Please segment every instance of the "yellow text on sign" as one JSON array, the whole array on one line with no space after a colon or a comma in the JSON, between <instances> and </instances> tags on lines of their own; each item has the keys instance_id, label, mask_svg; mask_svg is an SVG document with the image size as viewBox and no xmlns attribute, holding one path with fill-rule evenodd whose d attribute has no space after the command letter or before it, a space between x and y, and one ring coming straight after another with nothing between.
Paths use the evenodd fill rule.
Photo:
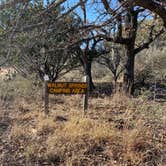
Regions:
<instances>
[{"instance_id":1,"label":"yellow text on sign","mask_svg":"<svg viewBox=\"0 0 166 166\"><path fill-rule=\"evenodd\" d=\"M55 94L85 94L87 90L88 85L86 84L88 83L77 83L63 82L65 83L61 82L57 82L59 83L48 83L47 85L48 89L48 93Z\"/></svg>"}]
</instances>

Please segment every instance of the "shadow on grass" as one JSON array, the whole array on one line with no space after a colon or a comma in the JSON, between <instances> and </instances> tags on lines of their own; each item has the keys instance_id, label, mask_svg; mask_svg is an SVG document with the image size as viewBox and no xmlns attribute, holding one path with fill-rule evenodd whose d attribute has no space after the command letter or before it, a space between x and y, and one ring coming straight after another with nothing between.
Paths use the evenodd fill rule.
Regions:
<instances>
[{"instance_id":1,"label":"shadow on grass","mask_svg":"<svg viewBox=\"0 0 166 166\"><path fill-rule=\"evenodd\" d=\"M147 83L142 85L141 83L136 83L135 86L135 91L137 91L136 97L140 95L141 94L141 90L144 89L144 91L148 91L148 94L147 95L149 100L153 100L157 102L166 102L166 82L157 82L156 84L154 83Z\"/></svg>"},{"instance_id":2,"label":"shadow on grass","mask_svg":"<svg viewBox=\"0 0 166 166\"><path fill-rule=\"evenodd\" d=\"M111 96L112 95L113 87L112 83L110 82L102 82L100 83L95 83L95 87L94 91L90 93L90 96L93 97L98 97Z\"/></svg>"}]
</instances>

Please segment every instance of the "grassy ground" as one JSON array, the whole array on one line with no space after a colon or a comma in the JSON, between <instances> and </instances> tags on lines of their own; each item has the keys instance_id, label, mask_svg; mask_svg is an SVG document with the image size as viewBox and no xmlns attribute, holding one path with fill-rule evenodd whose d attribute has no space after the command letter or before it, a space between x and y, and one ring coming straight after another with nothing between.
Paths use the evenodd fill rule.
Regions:
<instances>
[{"instance_id":1,"label":"grassy ground","mask_svg":"<svg viewBox=\"0 0 166 166\"><path fill-rule=\"evenodd\" d=\"M135 98L127 98L118 94L114 96L110 96L105 94L101 95L95 95L89 99L89 109L86 115L83 114L81 96L50 96L50 112L48 116L44 115L43 111L42 88L33 85L31 81L24 80L20 77L15 80L6 82L1 82L0 87L0 160L1 165L7 166L22 165L32 166L43 165L78 166L166 166L166 134L165 130L166 124L165 104L146 100L146 96Z\"/></svg>"}]
</instances>

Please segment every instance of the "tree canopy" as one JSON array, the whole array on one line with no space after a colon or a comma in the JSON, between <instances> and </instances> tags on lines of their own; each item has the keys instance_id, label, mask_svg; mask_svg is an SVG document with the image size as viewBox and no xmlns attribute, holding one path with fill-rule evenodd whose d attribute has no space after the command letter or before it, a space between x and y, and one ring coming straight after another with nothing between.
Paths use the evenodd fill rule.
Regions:
<instances>
[{"instance_id":1,"label":"tree canopy","mask_svg":"<svg viewBox=\"0 0 166 166\"><path fill-rule=\"evenodd\" d=\"M51 81L57 79L61 72L65 73L76 67L78 67L80 62L85 70L85 74L89 73L90 76L91 64L87 69L88 61L93 57L95 57L111 50L104 50L104 42L110 42L114 44L120 44L124 49L124 55L125 63L123 63L124 87L124 91L127 93L131 93L134 85L134 76L135 56L143 50L149 48L153 41L154 41L165 32L165 2L159 0L157 1L149 0L151 1L134 0L130 1L126 0L80 0L76 1L58 0L38 0L34 1L30 0L26 0L22 1L18 0L12 0L10 1L3 1L0 5L0 28L1 64L2 65L7 62L14 65L18 70L23 71L31 69L36 72L42 77L46 73L51 77ZM140 27L144 29L144 37L142 38ZM163 26L158 16L163 20L164 26ZM40 52L44 49L44 54Z\"/></svg>"}]
</instances>

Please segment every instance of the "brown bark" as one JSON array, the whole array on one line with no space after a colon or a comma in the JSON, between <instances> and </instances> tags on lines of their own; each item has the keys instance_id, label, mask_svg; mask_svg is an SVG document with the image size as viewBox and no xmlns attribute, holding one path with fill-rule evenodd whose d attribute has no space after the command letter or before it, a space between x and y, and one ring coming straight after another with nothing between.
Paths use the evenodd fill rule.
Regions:
<instances>
[{"instance_id":1,"label":"brown bark","mask_svg":"<svg viewBox=\"0 0 166 166\"><path fill-rule=\"evenodd\" d=\"M91 69L92 61L88 61L85 65L84 68L86 76L87 74L89 78L89 83L88 81L89 87L89 91L93 91L95 88L92 77Z\"/></svg>"},{"instance_id":2,"label":"brown bark","mask_svg":"<svg viewBox=\"0 0 166 166\"><path fill-rule=\"evenodd\" d=\"M93 91L95 88L92 77L91 68L92 70L92 65L93 57L89 57L88 54L85 53L88 53L83 51L83 49L82 51L80 47L78 47L77 54L79 57L80 62L84 70L84 74L88 76L89 91Z\"/></svg>"},{"instance_id":3,"label":"brown bark","mask_svg":"<svg viewBox=\"0 0 166 166\"><path fill-rule=\"evenodd\" d=\"M126 47L126 54L125 52L126 56L125 54L126 57L126 61L124 73L124 77L123 90L125 93L125 94L129 95L133 93L134 87L134 67L135 55L133 53L133 48L129 45L124 46Z\"/></svg>"},{"instance_id":4,"label":"brown bark","mask_svg":"<svg viewBox=\"0 0 166 166\"><path fill-rule=\"evenodd\" d=\"M124 66L124 77L123 90L125 94L130 95L133 93L134 87L134 67L135 57L134 50L136 37L138 24L137 17L138 17L138 13L133 10L135 9L132 8L128 9L128 10L126 14L125 23L126 34L126 38L130 41L128 45L126 42L125 47L125 54L126 62Z\"/></svg>"},{"instance_id":5,"label":"brown bark","mask_svg":"<svg viewBox=\"0 0 166 166\"><path fill-rule=\"evenodd\" d=\"M152 0L133 0L134 4L142 7L146 9L148 9L153 12L160 16L164 23L165 28L166 26L166 10L164 4L162 5L163 4L158 4L158 3Z\"/></svg>"}]
</instances>

